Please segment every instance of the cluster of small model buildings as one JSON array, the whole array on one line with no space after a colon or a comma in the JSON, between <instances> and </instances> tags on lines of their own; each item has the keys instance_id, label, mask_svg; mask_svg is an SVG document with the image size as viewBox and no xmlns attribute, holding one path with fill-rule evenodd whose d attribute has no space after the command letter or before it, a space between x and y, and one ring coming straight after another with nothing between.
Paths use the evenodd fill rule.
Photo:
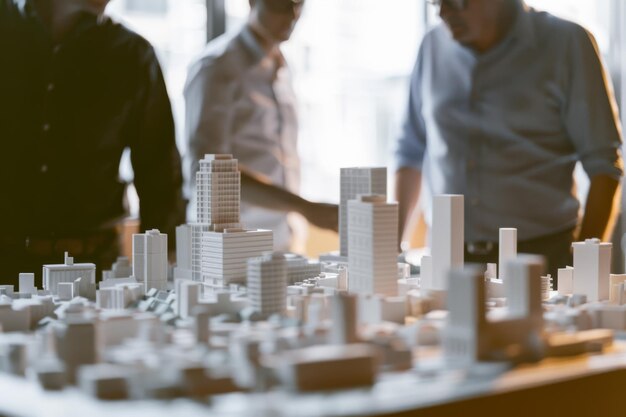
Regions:
<instances>
[{"instance_id":1,"label":"cluster of small model buildings","mask_svg":"<svg viewBox=\"0 0 626 417\"><path fill-rule=\"evenodd\" d=\"M610 275L611 244L592 240L574 244L574 266L558 270L558 294L551 291L551 276L543 277L543 258L517 254L516 229L501 229L499 265L489 265L486 271L463 264L463 195L435 196L431 253L422 259L420 276L411 276L409 265L396 261L398 205L387 202L385 168L350 168L341 170L340 252L321 256L316 262L297 255L272 252L272 231L244 229L239 221L240 177L236 160L229 155L206 155L197 174L197 222L177 228L177 266L169 270L167 236L155 230L133 236L133 259L120 258L97 284L95 264L77 264L67 253L62 265L43 265L43 291L36 288L33 273L19 274L19 289L0 285L0 372L27 377L52 391L74 384L89 395L104 399L200 397L236 391L262 391L281 388L296 391L330 390L372 385L382 372L403 372L415 366L419 346L441 346L443 368L468 370L486 363L511 364L600 350L612 342L613 332L626 330L626 275Z\"/></svg>"}]
</instances>

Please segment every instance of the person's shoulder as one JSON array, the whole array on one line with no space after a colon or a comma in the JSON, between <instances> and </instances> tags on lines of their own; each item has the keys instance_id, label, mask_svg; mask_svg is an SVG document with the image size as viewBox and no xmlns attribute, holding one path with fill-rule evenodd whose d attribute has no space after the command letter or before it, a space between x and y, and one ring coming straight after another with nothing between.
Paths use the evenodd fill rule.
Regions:
<instances>
[{"instance_id":1,"label":"person's shoulder","mask_svg":"<svg viewBox=\"0 0 626 417\"><path fill-rule=\"evenodd\" d=\"M451 48L455 46L455 42L445 24L440 22L427 30L422 38L420 46L420 56L425 55L429 55L445 53Z\"/></svg>"},{"instance_id":2,"label":"person's shoulder","mask_svg":"<svg viewBox=\"0 0 626 417\"><path fill-rule=\"evenodd\" d=\"M17 17L21 15L25 7L25 0L0 0L0 17L4 19L5 18L13 18Z\"/></svg>"},{"instance_id":3,"label":"person's shoulder","mask_svg":"<svg viewBox=\"0 0 626 417\"><path fill-rule=\"evenodd\" d=\"M532 20L538 38L544 44L551 41L554 42L567 43L573 40L579 42L589 41L592 36L588 30L579 24L570 20L556 16L548 12L530 8L528 11Z\"/></svg>"},{"instance_id":4,"label":"person's shoulder","mask_svg":"<svg viewBox=\"0 0 626 417\"><path fill-rule=\"evenodd\" d=\"M219 79L222 83L227 80L236 78L242 69L243 63L243 55L240 37L238 32L230 32L222 35L208 43L199 56L194 59L189 68L189 79L193 78L200 73L205 77Z\"/></svg>"},{"instance_id":5,"label":"person's shoulder","mask_svg":"<svg viewBox=\"0 0 626 417\"><path fill-rule=\"evenodd\" d=\"M134 58L143 62L148 62L157 61L156 53L152 44L140 34L134 31L121 22L115 20L105 15L99 23L99 25L111 49L123 54L129 54Z\"/></svg>"},{"instance_id":6,"label":"person's shoulder","mask_svg":"<svg viewBox=\"0 0 626 417\"><path fill-rule=\"evenodd\" d=\"M437 44L448 42L451 38L448 30L444 24L440 22L427 30L424 35L422 39L422 44L426 45Z\"/></svg>"}]
</instances>

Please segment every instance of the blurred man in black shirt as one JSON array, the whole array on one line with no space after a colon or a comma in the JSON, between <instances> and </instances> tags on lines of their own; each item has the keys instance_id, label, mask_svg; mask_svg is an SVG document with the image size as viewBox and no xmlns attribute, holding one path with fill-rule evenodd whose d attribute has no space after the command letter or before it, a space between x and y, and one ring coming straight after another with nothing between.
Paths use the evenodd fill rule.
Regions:
<instances>
[{"instance_id":1,"label":"blurred man in black shirt","mask_svg":"<svg viewBox=\"0 0 626 417\"><path fill-rule=\"evenodd\" d=\"M136 188L140 199L141 230L156 228L173 236L175 225L184 222L184 206L181 193L180 157L176 148L172 113L163 78L154 50L145 39L102 15L109 0L0 0L0 147L0 283L16 282L18 272L40 272L43 263L61 263L66 249L80 262L95 262L99 269L108 268L118 255L119 246L116 226L126 214L124 204L125 184L119 180L120 157L126 148L130 148Z\"/></svg>"}]
</instances>

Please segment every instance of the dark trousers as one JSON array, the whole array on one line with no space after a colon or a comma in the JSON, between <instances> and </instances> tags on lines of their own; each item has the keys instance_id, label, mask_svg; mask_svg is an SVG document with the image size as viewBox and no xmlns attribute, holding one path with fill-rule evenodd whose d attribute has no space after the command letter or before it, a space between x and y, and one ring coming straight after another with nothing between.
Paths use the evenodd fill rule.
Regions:
<instances>
[{"instance_id":1,"label":"dark trousers","mask_svg":"<svg viewBox=\"0 0 626 417\"><path fill-rule=\"evenodd\" d=\"M106 230L89 233L76 237L58 237L40 236L30 237L0 236L0 285L14 285L17 293L19 281L19 273L35 273L35 283L38 288L42 289L42 275L43 265L50 264L64 264L64 252L68 252L69 256L73 257L75 263L95 263L97 280L100 279L102 270L110 269L112 265L120 254L121 250L120 238L117 230L112 228Z\"/></svg>"},{"instance_id":2,"label":"dark trousers","mask_svg":"<svg viewBox=\"0 0 626 417\"><path fill-rule=\"evenodd\" d=\"M541 255L545 257L546 265L546 273L552 275L554 289L557 288L558 269L572 264L572 247L574 229L565 231L525 241L519 241L517 245L517 253L536 254ZM499 250L498 245L494 243L489 250L484 253L477 254L468 252L468 245L465 246L465 262L483 264L498 262ZM505 266L498 265L499 270Z\"/></svg>"}]
</instances>

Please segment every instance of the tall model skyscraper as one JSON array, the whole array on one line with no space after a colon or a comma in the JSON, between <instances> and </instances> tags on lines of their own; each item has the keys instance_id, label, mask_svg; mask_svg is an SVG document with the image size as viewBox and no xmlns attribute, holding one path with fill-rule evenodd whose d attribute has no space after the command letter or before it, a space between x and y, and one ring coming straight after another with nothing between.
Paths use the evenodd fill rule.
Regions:
<instances>
[{"instance_id":1,"label":"tall model skyscraper","mask_svg":"<svg viewBox=\"0 0 626 417\"><path fill-rule=\"evenodd\" d=\"M168 254L167 235L160 233L158 229L148 230L145 234L133 234L133 274L136 280L144 283L145 290L146 292L152 288L163 290L167 288Z\"/></svg>"},{"instance_id":2,"label":"tall model skyscraper","mask_svg":"<svg viewBox=\"0 0 626 417\"><path fill-rule=\"evenodd\" d=\"M349 255L348 222L348 201L356 199L358 195L387 195L387 169L383 167L381 168L342 168L340 171L341 180L340 197L340 217L339 221L340 231L340 255L345 257Z\"/></svg>"},{"instance_id":3,"label":"tall model skyscraper","mask_svg":"<svg viewBox=\"0 0 626 417\"><path fill-rule=\"evenodd\" d=\"M212 231L221 231L227 228L240 228L240 173L238 169L238 161L230 155L206 155L204 159L199 162L199 170L196 174L197 212L197 222L201 224L209 224Z\"/></svg>"},{"instance_id":4,"label":"tall model skyscraper","mask_svg":"<svg viewBox=\"0 0 626 417\"><path fill-rule=\"evenodd\" d=\"M397 241L398 207L397 203L387 203L385 195L367 195L348 202L348 231L350 251L348 257L348 291L366 294L378 294L390 296L397 296Z\"/></svg>"},{"instance_id":5,"label":"tall model skyscraper","mask_svg":"<svg viewBox=\"0 0 626 417\"><path fill-rule=\"evenodd\" d=\"M240 173L238 169L238 161L230 155L207 155L199 164L199 170L196 175L197 211L197 223L189 225L191 232L191 262L192 278L213 287L220 287L232 283L244 283L246 276L246 262L248 258L258 256L273 249L273 236L271 231L261 230L244 230L240 223Z\"/></svg>"},{"instance_id":6,"label":"tall model skyscraper","mask_svg":"<svg viewBox=\"0 0 626 417\"><path fill-rule=\"evenodd\" d=\"M247 284L248 296L254 309L265 317L274 314L284 314L286 307L287 267L285 256L280 253L265 253L261 257L251 258L247 260Z\"/></svg>"}]
</instances>

